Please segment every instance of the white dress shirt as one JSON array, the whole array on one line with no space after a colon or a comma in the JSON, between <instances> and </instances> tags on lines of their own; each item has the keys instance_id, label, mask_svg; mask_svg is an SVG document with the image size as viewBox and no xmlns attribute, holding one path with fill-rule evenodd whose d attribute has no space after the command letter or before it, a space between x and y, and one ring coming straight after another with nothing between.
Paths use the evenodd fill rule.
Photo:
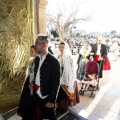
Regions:
<instances>
[{"instance_id":1,"label":"white dress shirt","mask_svg":"<svg viewBox=\"0 0 120 120\"><path fill-rule=\"evenodd\" d=\"M96 55L101 55L100 50L101 50L101 44L99 45L98 43L97 46L97 51Z\"/></svg>"},{"instance_id":2,"label":"white dress shirt","mask_svg":"<svg viewBox=\"0 0 120 120\"><path fill-rule=\"evenodd\" d=\"M36 92L41 99L45 99L48 95L44 96L43 97L40 91L40 69L43 63L46 58L46 55L49 53L45 54L41 59L41 56L38 57L40 58L38 70L36 76L35 81L35 85L39 86L38 90Z\"/></svg>"}]
</instances>

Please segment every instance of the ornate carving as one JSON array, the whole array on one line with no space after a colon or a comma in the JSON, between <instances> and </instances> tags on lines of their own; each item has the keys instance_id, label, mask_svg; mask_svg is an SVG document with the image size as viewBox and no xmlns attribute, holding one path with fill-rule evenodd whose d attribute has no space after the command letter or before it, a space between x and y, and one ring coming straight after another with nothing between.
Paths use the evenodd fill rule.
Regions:
<instances>
[{"instance_id":1,"label":"ornate carving","mask_svg":"<svg viewBox=\"0 0 120 120\"><path fill-rule=\"evenodd\" d=\"M29 59L29 50L30 46L34 43L33 38L33 24L32 7L32 0L0 0L0 52L0 86L6 88L10 88L14 87L15 88L17 83L22 83L21 79L22 80L24 80L25 74L25 68Z\"/></svg>"}]
</instances>

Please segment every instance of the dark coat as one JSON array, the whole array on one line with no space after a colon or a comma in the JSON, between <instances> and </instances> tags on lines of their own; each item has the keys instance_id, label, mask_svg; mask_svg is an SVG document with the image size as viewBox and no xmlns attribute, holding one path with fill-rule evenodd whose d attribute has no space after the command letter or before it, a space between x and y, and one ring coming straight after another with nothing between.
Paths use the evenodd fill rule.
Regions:
<instances>
[{"instance_id":1,"label":"dark coat","mask_svg":"<svg viewBox=\"0 0 120 120\"><path fill-rule=\"evenodd\" d=\"M54 54L50 46L49 45L48 50L52 55Z\"/></svg>"},{"instance_id":2,"label":"dark coat","mask_svg":"<svg viewBox=\"0 0 120 120\"><path fill-rule=\"evenodd\" d=\"M54 103L56 102L56 100L60 84L60 65L57 59L50 54L48 53L45 60L44 61L40 69L40 89L42 96L50 95L49 96L49 102ZM35 69L34 71L35 75L35 79L36 77L36 76L39 64L39 59L40 61L39 57L36 57L35 60Z\"/></svg>"},{"instance_id":3,"label":"dark coat","mask_svg":"<svg viewBox=\"0 0 120 120\"><path fill-rule=\"evenodd\" d=\"M99 78L102 78L102 74L103 66L104 61L107 55L107 49L105 44L101 44L101 48L100 50L101 58L102 56L103 60L99 61L96 62L99 64L99 69L100 73L99 74ZM94 53L93 58L94 58L97 52L97 44L92 44L91 46L92 48L91 53Z\"/></svg>"},{"instance_id":4,"label":"dark coat","mask_svg":"<svg viewBox=\"0 0 120 120\"><path fill-rule=\"evenodd\" d=\"M21 95L18 108L17 110L17 114L23 118L25 120L30 119L28 120L32 120L33 110L34 112L35 106L34 97L30 95L30 91L29 86L30 82L29 84L29 76L28 76L25 81Z\"/></svg>"},{"instance_id":5,"label":"dark coat","mask_svg":"<svg viewBox=\"0 0 120 120\"><path fill-rule=\"evenodd\" d=\"M43 96L48 95L49 95L49 102L54 103L56 102L56 100L60 84L60 65L57 59L50 54L48 53L45 60L44 61L40 69L40 83L41 93ZM17 114L22 117L23 117L23 120L33 120L34 118L33 119L33 115L35 112L36 104L36 100L34 96L36 94L34 89L34 93L32 97L30 94L29 84L29 75L26 79L25 84L24 82L23 90L21 94L21 99L20 97L19 105L17 110ZM35 79L36 75L38 69L39 63L39 59L40 61L39 57L36 57L35 60L35 67L34 71L35 75L34 77Z\"/></svg>"},{"instance_id":6,"label":"dark coat","mask_svg":"<svg viewBox=\"0 0 120 120\"><path fill-rule=\"evenodd\" d=\"M107 55L107 51L106 46L105 44L101 44L101 48L100 52L101 54L101 58L102 56L104 60L105 59ZM92 49L91 52L94 53L94 57L93 55L94 58L97 52L97 44L93 44L91 45Z\"/></svg>"}]
</instances>

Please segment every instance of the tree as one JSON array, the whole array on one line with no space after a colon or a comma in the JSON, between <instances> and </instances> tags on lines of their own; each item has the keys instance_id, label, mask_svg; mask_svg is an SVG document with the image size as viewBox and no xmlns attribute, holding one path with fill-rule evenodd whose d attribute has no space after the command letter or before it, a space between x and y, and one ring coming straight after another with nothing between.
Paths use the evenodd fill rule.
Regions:
<instances>
[{"instance_id":1,"label":"tree","mask_svg":"<svg viewBox=\"0 0 120 120\"><path fill-rule=\"evenodd\" d=\"M55 14L54 12L48 13L47 14L47 23L49 24L53 24L51 25L55 28L54 29L59 36L59 38L63 40L65 39L66 31L67 31L71 28L74 28L75 24L81 22L90 20L90 16L82 17L79 16L81 15L78 15L80 3L78 4L76 4L75 0L73 0L72 6L71 9L70 8L68 12L67 10L69 9L63 4L63 5L61 8L59 4L58 7L58 12Z\"/></svg>"}]
</instances>

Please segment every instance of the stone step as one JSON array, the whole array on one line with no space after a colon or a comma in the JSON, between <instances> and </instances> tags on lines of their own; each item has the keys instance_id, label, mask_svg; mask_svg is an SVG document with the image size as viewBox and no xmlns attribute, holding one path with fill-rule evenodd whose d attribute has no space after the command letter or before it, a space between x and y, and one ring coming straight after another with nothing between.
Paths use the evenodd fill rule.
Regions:
<instances>
[{"instance_id":1,"label":"stone step","mask_svg":"<svg viewBox=\"0 0 120 120\"><path fill-rule=\"evenodd\" d=\"M6 120L21 120L23 119L16 114L11 117Z\"/></svg>"},{"instance_id":2,"label":"stone step","mask_svg":"<svg viewBox=\"0 0 120 120\"><path fill-rule=\"evenodd\" d=\"M57 120L74 120L72 119L79 120L87 120L77 114L71 111L72 110L68 110L62 109L61 111L61 109L57 111ZM6 113L2 115L4 119L5 120L21 120L23 119L16 114L17 108L16 108L14 109L13 109Z\"/></svg>"}]
</instances>

